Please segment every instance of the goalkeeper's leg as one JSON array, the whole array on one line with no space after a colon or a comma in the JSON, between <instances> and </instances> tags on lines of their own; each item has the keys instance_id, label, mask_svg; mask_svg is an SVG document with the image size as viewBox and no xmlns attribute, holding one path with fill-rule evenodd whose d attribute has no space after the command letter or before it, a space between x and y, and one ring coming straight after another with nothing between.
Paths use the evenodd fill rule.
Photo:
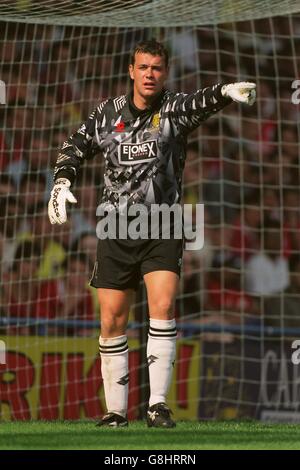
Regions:
<instances>
[{"instance_id":1,"label":"goalkeeper's leg","mask_svg":"<svg viewBox=\"0 0 300 470\"><path fill-rule=\"evenodd\" d=\"M101 359L101 371L103 380L107 411L98 424L100 426L127 426L128 384L129 380L128 365L128 347L126 334L126 330L131 300L133 291L129 289L123 291L121 290L99 288L98 294L101 316L101 334L99 340L99 347Z\"/></svg>"},{"instance_id":2,"label":"goalkeeper's leg","mask_svg":"<svg viewBox=\"0 0 300 470\"><path fill-rule=\"evenodd\" d=\"M147 414L147 422L149 427L159 427L170 428L176 426L171 417L171 411L166 403L166 398L171 381L176 352L176 324L174 316L174 312L175 300L178 287L179 276L175 273L170 271L155 271L144 275L147 291L149 308L150 324L147 348L147 357L149 369L150 392L149 407Z\"/></svg>"}]
</instances>

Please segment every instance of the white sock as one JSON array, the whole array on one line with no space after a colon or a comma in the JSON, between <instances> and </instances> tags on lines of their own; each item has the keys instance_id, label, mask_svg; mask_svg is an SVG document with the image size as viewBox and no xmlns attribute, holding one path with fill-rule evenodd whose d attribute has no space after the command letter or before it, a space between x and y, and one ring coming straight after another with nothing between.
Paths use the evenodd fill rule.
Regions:
<instances>
[{"instance_id":1,"label":"white sock","mask_svg":"<svg viewBox=\"0 0 300 470\"><path fill-rule=\"evenodd\" d=\"M107 412L117 413L125 418L127 414L128 400L128 384L129 380L128 365L128 345L126 336L122 335L114 338L99 338L99 348L101 359L101 370L104 386Z\"/></svg>"},{"instance_id":2,"label":"white sock","mask_svg":"<svg viewBox=\"0 0 300 470\"><path fill-rule=\"evenodd\" d=\"M177 336L176 323L175 319L169 320L162 320L150 319L150 324L147 347L147 358L149 370L150 392L149 407L157 403L166 403L166 397L171 382L172 372L176 354L176 338Z\"/></svg>"}]
</instances>

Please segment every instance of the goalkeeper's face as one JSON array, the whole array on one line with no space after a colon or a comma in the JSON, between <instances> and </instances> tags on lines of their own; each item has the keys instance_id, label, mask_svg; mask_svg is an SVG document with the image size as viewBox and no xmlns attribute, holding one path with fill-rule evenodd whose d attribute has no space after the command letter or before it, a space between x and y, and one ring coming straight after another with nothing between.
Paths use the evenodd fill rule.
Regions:
<instances>
[{"instance_id":1,"label":"goalkeeper's face","mask_svg":"<svg viewBox=\"0 0 300 470\"><path fill-rule=\"evenodd\" d=\"M135 53L135 62L129 66L129 71L131 79L134 81L134 99L141 99L145 102L151 102L162 90L168 75L168 69L166 66L164 57L158 56L154 56L148 53Z\"/></svg>"}]
</instances>

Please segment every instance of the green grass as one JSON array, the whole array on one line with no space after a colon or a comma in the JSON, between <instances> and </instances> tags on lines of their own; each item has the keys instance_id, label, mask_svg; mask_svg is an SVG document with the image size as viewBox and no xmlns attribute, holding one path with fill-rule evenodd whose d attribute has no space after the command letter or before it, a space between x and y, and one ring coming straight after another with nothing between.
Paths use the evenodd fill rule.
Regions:
<instances>
[{"instance_id":1,"label":"green grass","mask_svg":"<svg viewBox=\"0 0 300 470\"><path fill-rule=\"evenodd\" d=\"M108 429L95 427L95 423L91 421L65 422L34 422L10 422L0 423L0 449L76 449L135 450L139 449L160 450L173 450L228 449L300 449L300 427L296 425L280 424L264 424L257 422L178 422L176 428L167 430L148 428L144 422L131 423L128 428Z\"/></svg>"}]
</instances>

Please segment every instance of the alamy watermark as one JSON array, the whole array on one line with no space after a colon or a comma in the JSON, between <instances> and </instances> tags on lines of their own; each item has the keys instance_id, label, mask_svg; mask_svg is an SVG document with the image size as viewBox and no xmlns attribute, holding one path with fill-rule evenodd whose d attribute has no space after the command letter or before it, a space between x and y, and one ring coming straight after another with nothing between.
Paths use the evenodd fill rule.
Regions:
<instances>
[{"instance_id":1,"label":"alamy watermark","mask_svg":"<svg viewBox=\"0 0 300 470\"><path fill-rule=\"evenodd\" d=\"M0 340L0 365L6 364L6 345L4 341L2 340Z\"/></svg>"},{"instance_id":2,"label":"alamy watermark","mask_svg":"<svg viewBox=\"0 0 300 470\"><path fill-rule=\"evenodd\" d=\"M296 89L292 94L291 98L291 102L296 105L298 105L300 102L300 80L294 80L292 83L291 87L294 89Z\"/></svg>"},{"instance_id":3,"label":"alamy watermark","mask_svg":"<svg viewBox=\"0 0 300 470\"><path fill-rule=\"evenodd\" d=\"M190 204L181 205L176 203L170 206L166 204L153 204L149 207L143 204L136 204L128 205L128 198L121 196L117 207L108 203L100 204L97 208L96 215L101 217L96 228L96 234L99 239L130 239L134 240L141 239L180 239L185 238L185 250L201 250L204 245L204 204L198 204L194 205Z\"/></svg>"}]
</instances>

